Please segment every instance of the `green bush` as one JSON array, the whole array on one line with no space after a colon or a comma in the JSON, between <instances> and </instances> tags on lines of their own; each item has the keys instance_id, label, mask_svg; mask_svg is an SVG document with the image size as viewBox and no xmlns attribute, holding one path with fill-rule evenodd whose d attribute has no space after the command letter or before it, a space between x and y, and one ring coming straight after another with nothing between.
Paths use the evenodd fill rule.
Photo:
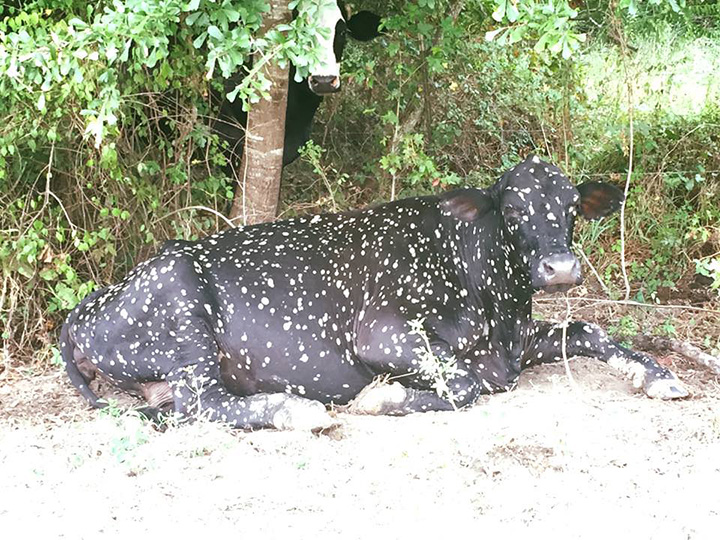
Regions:
<instances>
[{"instance_id":1,"label":"green bush","mask_svg":"<svg viewBox=\"0 0 720 540\"><path fill-rule=\"evenodd\" d=\"M626 249L634 298L651 301L662 288L681 287L698 272L719 284L720 220L720 92L720 42L713 3L623 0L612 17L607 2L591 2L577 12L566 3L519 2L424 0L382 2L369 0L359 7L384 14L385 35L371 42L348 44L343 65L344 92L326 99L315 121L314 138L300 161L285 169L282 217L300 213L343 210L405 196L441 191L463 183L483 187L532 151L561 165L575 180L604 179L623 185L628 165L628 72L633 77L635 165L628 202ZM302 76L314 62L313 0L292 2L301 16L267 40L254 40L264 3L199 0L116 1L34 0L17 7L0 6L0 268L0 326L5 366L57 358L56 334L63 317L87 292L117 280L167 238L195 238L224 226L214 212L225 212L234 187L223 171L225 155L207 120L214 114L208 97L257 50L296 62ZM613 293L620 291L618 218L579 226L578 241ZM232 94L247 104L261 97L267 81L254 77ZM628 42L625 54L618 43L618 27Z\"/></svg>"}]
</instances>

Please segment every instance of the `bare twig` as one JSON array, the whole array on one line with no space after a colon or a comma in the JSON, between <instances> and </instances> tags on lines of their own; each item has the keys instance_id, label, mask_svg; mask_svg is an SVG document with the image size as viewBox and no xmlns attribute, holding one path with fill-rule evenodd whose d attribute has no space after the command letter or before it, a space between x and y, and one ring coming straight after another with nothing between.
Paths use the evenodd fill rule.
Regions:
<instances>
[{"instance_id":1,"label":"bare twig","mask_svg":"<svg viewBox=\"0 0 720 540\"><path fill-rule=\"evenodd\" d=\"M48 195L55 199L59 205L65 216L68 222L68 223L72 230L76 230L77 228L72 221L68 213L59 197L55 193L48 189L46 192L46 199Z\"/></svg>"},{"instance_id":2,"label":"bare twig","mask_svg":"<svg viewBox=\"0 0 720 540\"><path fill-rule=\"evenodd\" d=\"M54 157L55 143L53 142L50 149L50 153L47 166L45 189L45 195L43 207L47 206L50 190L50 184L52 177L52 165Z\"/></svg>"},{"instance_id":3,"label":"bare twig","mask_svg":"<svg viewBox=\"0 0 720 540\"><path fill-rule=\"evenodd\" d=\"M544 122L543 123L541 119L540 125L543 138L543 142L544 142L547 155L549 159L552 155L548 142L548 138L545 131Z\"/></svg>"},{"instance_id":4,"label":"bare twig","mask_svg":"<svg viewBox=\"0 0 720 540\"><path fill-rule=\"evenodd\" d=\"M580 392L580 389L575 380L570 369L567 353L567 328L571 321L571 305L567 294L564 294L566 307L565 317L561 324L562 330L561 350L566 374L569 382L574 391Z\"/></svg>"},{"instance_id":5,"label":"bare twig","mask_svg":"<svg viewBox=\"0 0 720 540\"><path fill-rule=\"evenodd\" d=\"M720 315L720 310L715 310L706 308L702 308L694 306L669 304L650 304L629 300L614 300L586 297L579 297L567 296L568 300L575 301L584 301L590 303L612 304L639 307L659 309L677 309L704 312ZM535 298L534 301L544 303L555 303L559 300L555 298Z\"/></svg>"},{"instance_id":6,"label":"bare twig","mask_svg":"<svg viewBox=\"0 0 720 540\"><path fill-rule=\"evenodd\" d=\"M608 287L605 284L596 269L587 256L581 246L577 246L580 253L584 261L588 266L591 270L604 292L608 295L610 294Z\"/></svg>"},{"instance_id":7,"label":"bare twig","mask_svg":"<svg viewBox=\"0 0 720 540\"><path fill-rule=\"evenodd\" d=\"M657 336L638 335L633 340L635 345L643 349L664 350L670 350L706 367L707 367L716 374L720 376L720 358L711 355L706 353L699 348L685 341Z\"/></svg>"},{"instance_id":8,"label":"bare twig","mask_svg":"<svg viewBox=\"0 0 720 540\"><path fill-rule=\"evenodd\" d=\"M611 22L621 49L621 54L627 90L629 132L628 165L625 185L624 188L624 199L620 208L620 244L621 268L625 289L625 301L629 300L630 296L630 285L626 266L625 233L626 229L625 224L625 211L633 169L634 147L634 82L631 78L631 74L629 69L628 48L626 37L621 23L617 16L616 11L617 7L614 2L611 5Z\"/></svg>"},{"instance_id":9,"label":"bare twig","mask_svg":"<svg viewBox=\"0 0 720 540\"><path fill-rule=\"evenodd\" d=\"M671 154L676 150L679 145L693 133L699 129L709 127L709 125L705 123L701 123L693 128L687 132L677 140L673 147L664 155L660 163L661 164L660 169L664 169L664 165ZM678 171L681 172L697 172L695 171ZM717 127L716 125L711 127Z\"/></svg>"},{"instance_id":10,"label":"bare twig","mask_svg":"<svg viewBox=\"0 0 720 540\"><path fill-rule=\"evenodd\" d=\"M195 206L190 206L179 209L168 213L159 218L155 219L153 222L153 224L158 222L172 215L188 210L201 210L209 212L225 222L229 227L234 228L236 227L236 225L219 212L211 208L205 206L197 205Z\"/></svg>"}]
</instances>

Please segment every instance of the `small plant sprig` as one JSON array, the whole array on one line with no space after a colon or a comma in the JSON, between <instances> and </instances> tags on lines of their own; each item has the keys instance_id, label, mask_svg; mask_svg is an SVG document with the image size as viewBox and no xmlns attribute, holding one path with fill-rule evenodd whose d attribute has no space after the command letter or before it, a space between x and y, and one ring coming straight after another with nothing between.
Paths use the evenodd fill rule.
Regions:
<instances>
[{"instance_id":1,"label":"small plant sprig","mask_svg":"<svg viewBox=\"0 0 720 540\"><path fill-rule=\"evenodd\" d=\"M710 287L720 295L720 257L709 257L702 259L697 259L694 261L696 266L696 272L699 274L712 279Z\"/></svg>"},{"instance_id":2,"label":"small plant sprig","mask_svg":"<svg viewBox=\"0 0 720 540\"><path fill-rule=\"evenodd\" d=\"M461 370L457 368L457 360L454 355L448 358L443 358L439 357L433 352L429 337L424 326L425 318L419 318L408 322L411 328L409 334L419 336L422 345L413 349L417 356L418 373L420 373L422 377L432 381L432 386L440 397L448 400L456 411L457 409L456 404L457 398L450 388L449 381L455 376L461 374Z\"/></svg>"}]
</instances>

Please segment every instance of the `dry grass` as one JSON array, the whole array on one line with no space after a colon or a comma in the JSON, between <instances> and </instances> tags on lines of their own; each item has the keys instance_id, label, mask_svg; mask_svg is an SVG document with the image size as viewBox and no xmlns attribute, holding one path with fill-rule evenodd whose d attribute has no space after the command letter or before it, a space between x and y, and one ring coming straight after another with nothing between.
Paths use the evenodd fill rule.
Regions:
<instances>
[{"instance_id":1,"label":"dry grass","mask_svg":"<svg viewBox=\"0 0 720 540\"><path fill-rule=\"evenodd\" d=\"M167 537L226 533L251 538L305 537L326 538L397 538L500 533L514 537L528 531L541 537L580 538L715 538L720 522L715 488L720 480L720 387L718 377L677 360L674 366L693 394L686 401L664 402L646 399L599 362L579 359L570 361L580 392L570 390L561 363L524 373L517 391L486 398L470 410L456 413L427 413L400 418L338 415L342 427L326 437L300 432L233 432L219 425L200 422L159 432L129 414L117 418L87 409L60 372L14 382L0 393L0 490L0 530L23 531L27 537L86 538L145 537L161 529Z\"/></svg>"}]
</instances>

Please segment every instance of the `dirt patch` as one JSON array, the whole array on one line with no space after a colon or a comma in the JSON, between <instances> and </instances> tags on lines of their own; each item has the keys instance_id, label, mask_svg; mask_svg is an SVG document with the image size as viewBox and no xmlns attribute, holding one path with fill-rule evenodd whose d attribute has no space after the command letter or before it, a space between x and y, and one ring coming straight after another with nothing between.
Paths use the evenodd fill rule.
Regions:
<instances>
[{"instance_id":1,"label":"dirt patch","mask_svg":"<svg viewBox=\"0 0 720 540\"><path fill-rule=\"evenodd\" d=\"M295 432L239 432L203 422L172 428L161 434L133 415L114 416L88 409L59 372L16 381L0 391L0 530L21 531L28 537L87 538L143 537L161 530L166 537L228 533L250 538L275 538L312 533L315 538L406 538L411 535L494 534L517 536L526 532L570 538L716 538L720 517L716 488L720 481L720 384L717 377L673 359L675 369L691 391L691 398L677 402L650 401L598 361L579 359L570 361L580 392L570 389L562 365L545 366L524 373L517 391L487 397L467 412L418 414L402 418L337 415L342 426L326 436Z\"/></svg>"}]
</instances>

